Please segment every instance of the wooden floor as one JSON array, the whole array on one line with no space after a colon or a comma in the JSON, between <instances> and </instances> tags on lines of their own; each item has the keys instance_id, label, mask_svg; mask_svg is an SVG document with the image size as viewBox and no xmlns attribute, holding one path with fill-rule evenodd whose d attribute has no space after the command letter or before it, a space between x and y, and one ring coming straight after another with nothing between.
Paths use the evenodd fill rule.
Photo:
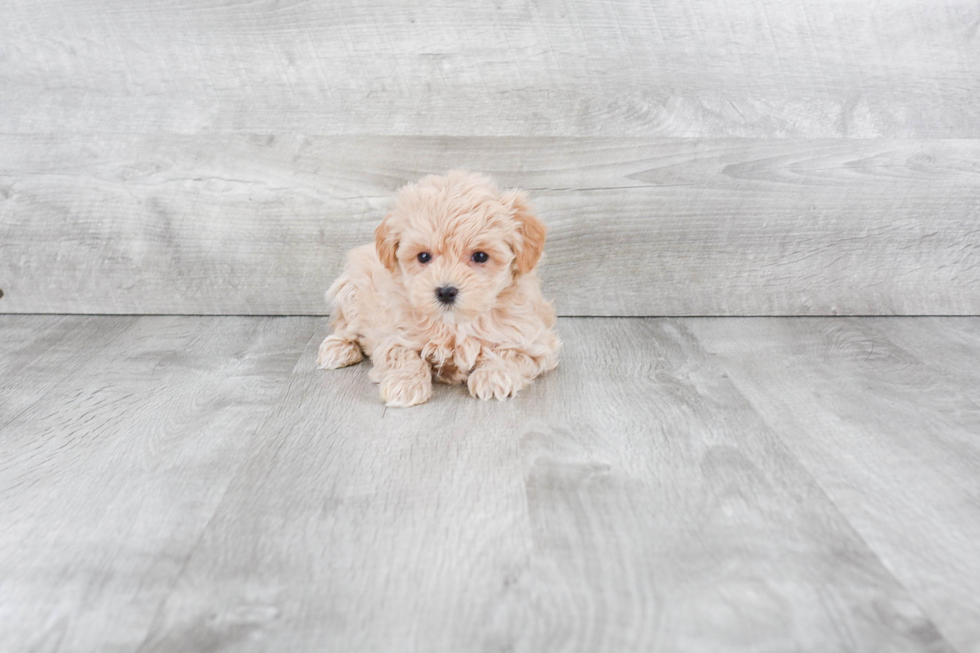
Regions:
<instances>
[{"instance_id":1,"label":"wooden floor","mask_svg":"<svg viewBox=\"0 0 980 653\"><path fill-rule=\"evenodd\" d=\"M0 331L0 650L13 652L396 651L440 652L807 651L980 651L980 318L563 319L558 326L566 343L561 367L508 403L480 403L458 388L440 387L431 403L408 410L384 409L362 366L330 373L315 369L314 354L326 327L319 318L1 316Z\"/></svg>"}]
</instances>

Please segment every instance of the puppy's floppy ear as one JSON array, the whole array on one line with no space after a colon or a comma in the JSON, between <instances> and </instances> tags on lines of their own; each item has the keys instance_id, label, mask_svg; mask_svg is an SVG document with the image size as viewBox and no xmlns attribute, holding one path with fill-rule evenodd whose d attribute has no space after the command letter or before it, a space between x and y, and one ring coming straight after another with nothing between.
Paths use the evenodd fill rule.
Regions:
<instances>
[{"instance_id":1,"label":"puppy's floppy ear","mask_svg":"<svg viewBox=\"0 0 980 653\"><path fill-rule=\"evenodd\" d=\"M515 264L518 273L524 274L534 269L541 257L544 247L547 229L543 222L534 214L527 202L527 194L523 191L515 189L504 194L501 199L504 204L513 210L513 217L518 223L518 232L520 237L512 246L515 256Z\"/></svg>"},{"instance_id":2,"label":"puppy's floppy ear","mask_svg":"<svg viewBox=\"0 0 980 653\"><path fill-rule=\"evenodd\" d=\"M382 263L390 272L394 272L397 265L396 251L398 246L398 236L392 228L391 223L391 217L389 214L378 226L375 230L375 242L378 255Z\"/></svg>"}]
</instances>

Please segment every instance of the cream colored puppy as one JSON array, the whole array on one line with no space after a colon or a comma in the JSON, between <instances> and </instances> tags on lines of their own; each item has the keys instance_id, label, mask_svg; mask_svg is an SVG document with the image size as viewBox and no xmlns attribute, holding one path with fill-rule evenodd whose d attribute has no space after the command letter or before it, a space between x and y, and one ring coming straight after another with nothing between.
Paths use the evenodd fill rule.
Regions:
<instances>
[{"instance_id":1,"label":"cream colored puppy","mask_svg":"<svg viewBox=\"0 0 980 653\"><path fill-rule=\"evenodd\" d=\"M555 317L552 305L543 298L535 268L542 254L547 229L527 205L524 191L502 191L486 176L454 170L444 176L428 176L399 190L394 207L375 230L375 242L349 251L344 271L327 292L332 304L332 334L319 346L319 367L332 370L360 362L365 354L372 359L371 380L380 384L381 399L390 406L413 406L431 398L433 379L449 384L466 383L471 395L483 399L512 397L536 377L556 367L560 342L554 330Z\"/></svg>"}]
</instances>

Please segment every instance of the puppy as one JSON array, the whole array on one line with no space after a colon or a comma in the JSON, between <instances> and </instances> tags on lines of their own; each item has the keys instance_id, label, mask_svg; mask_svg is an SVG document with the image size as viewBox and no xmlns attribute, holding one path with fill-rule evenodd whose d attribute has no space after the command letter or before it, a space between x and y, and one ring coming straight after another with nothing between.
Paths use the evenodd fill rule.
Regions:
<instances>
[{"instance_id":1,"label":"puppy","mask_svg":"<svg viewBox=\"0 0 980 653\"><path fill-rule=\"evenodd\" d=\"M547 227L529 209L524 191L501 191L490 178L465 171L452 171L443 176L428 176L399 190L394 207L375 230L375 243L348 251L345 269L326 294L332 305L332 334L319 346L319 367L332 370L360 362L366 353L372 360L371 380L380 385L381 399L389 406L406 407L423 403L432 396L433 380L450 384L467 384L470 394L481 399L512 397L539 375L556 368L561 343L554 330L556 321L553 306L543 298L535 268L542 255Z\"/></svg>"}]
</instances>

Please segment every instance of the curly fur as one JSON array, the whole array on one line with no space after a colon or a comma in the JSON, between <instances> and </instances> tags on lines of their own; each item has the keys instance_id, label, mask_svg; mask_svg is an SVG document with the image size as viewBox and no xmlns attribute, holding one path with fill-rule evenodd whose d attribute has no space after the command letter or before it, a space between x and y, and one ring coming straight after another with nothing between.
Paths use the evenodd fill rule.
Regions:
<instances>
[{"instance_id":1,"label":"curly fur","mask_svg":"<svg viewBox=\"0 0 980 653\"><path fill-rule=\"evenodd\" d=\"M490 178L466 171L452 171L443 176L428 176L399 190L394 207L375 231L375 242L349 251L344 270L327 293L332 305L332 334L321 344L318 360L321 368L333 369L355 364L366 355L372 359L371 379L380 385L381 399L391 406L412 406L426 401L432 396L432 381L467 384L471 395L483 399L512 397L536 377L556 367L561 344L554 330L555 317L552 305L544 300L535 270L545 245L546 227L532 212L522 190L501 191ZM455 302L448 306L437 301L436 289L450 284L459 290ZM486 263L475 263L471 257L478 251L490 255ZM433 259L420 264L418 254L428 251Z\"/></svg>"}]
</instances>

